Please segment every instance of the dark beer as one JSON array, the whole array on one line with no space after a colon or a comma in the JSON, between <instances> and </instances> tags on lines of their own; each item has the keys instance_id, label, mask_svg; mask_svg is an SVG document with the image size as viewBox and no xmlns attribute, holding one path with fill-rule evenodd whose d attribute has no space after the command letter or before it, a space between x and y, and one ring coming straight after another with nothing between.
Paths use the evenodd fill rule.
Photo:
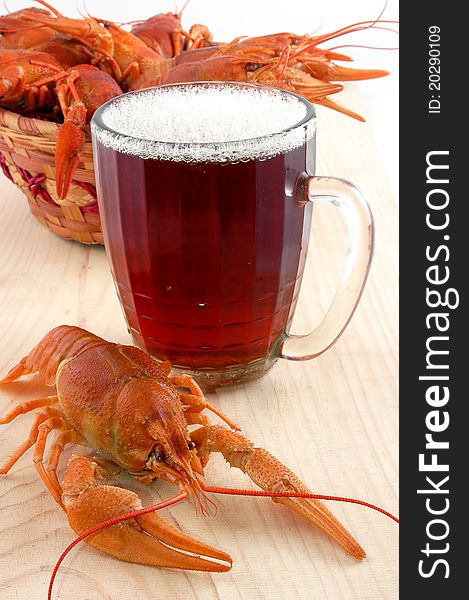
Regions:
<instances>
[{"instance_id":1,"label":"dark beer","mask_svg":"<svg viewBox=\"0 0 469 600\"><path fill-rule=\"evenodd\" d=\"M99 196L106 245L116 286L134 342L157 357L170 360L174 365L195 370L208 368L219 370L268 358L282 338L291 320L299 290L308 237L311 207L301 207L293 195L299 176L314 169L313 145L309 147L305 135L302 144L270 156L250 159L251 143L247 147L245 156L235 162L214 160L197 160L190 162L170 159L171 155L145 158L98 143L95 147L96 164L99 174Z\"/></svg>"}]
</instances>

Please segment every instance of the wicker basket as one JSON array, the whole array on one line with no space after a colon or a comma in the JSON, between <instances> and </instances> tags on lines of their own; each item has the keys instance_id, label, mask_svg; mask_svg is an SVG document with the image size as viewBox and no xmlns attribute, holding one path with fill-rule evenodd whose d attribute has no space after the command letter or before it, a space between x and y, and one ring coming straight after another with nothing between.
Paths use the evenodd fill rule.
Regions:
<instances>
[{"instance_id":1,"label":"wicker basket","mask_svg":"<svg viewBox=\"0 0 469 600\"><path fill-rule=\"evenodd\" d=\"M81 160L74 174L74 178L66 199L60 201L56 194L55 168L54 161L56 141L60 125L51 122L27 118L0 108L0 165L4 174L22 190L27 197L31 213L55 234L63 238L74 240L87 244L102 244L103 240L97 202L91 144L89 137Z\"/></svg>"}]
</instances>

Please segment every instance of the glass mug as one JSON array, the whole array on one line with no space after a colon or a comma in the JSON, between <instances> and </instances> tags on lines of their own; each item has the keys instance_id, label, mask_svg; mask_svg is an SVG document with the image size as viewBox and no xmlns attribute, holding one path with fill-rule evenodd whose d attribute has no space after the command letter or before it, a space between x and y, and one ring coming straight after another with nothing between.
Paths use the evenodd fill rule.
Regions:
<instances>
[{"instance_id":1,"label":"glass mug","mask_svg":"<svg viewBox=\"0 0 469 600\"><path fill-rule=\"evenodd\" d=\"M152 355L192 374L206 390L254 379L265 373L277 359L304 360L316 357L334 344L346 327L359 300L367 276L373 248L373 224L370 209L362 193L353 184L337 178L315 176L315 111L306 99L278 88L217 81L170 85L132 92L111 100L97 110L91 123L99 207L105 245L117 291L133 341ZM311 334L298 336L289 333L301 285L310 232L313 204L331 203L342 211L348 224L347 255L339 286L322 322Z\"/></svg>"}]
</instances>

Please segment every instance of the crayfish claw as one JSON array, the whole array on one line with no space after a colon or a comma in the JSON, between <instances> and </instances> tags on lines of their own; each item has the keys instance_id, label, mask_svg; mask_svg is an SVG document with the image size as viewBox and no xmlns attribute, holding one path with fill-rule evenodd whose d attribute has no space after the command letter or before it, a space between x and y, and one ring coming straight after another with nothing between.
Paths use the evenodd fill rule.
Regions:
<instances>
[{"instance_id":1,"label":"crayfish claw","mask_svg":"<svg viewBox=\"0 0 469 600\"><path fill-rule=\"evenodd\" d=\"M272 498L274 502L283 504L300 515L332 538L348 552L356 558L361 559L365 557L365 552L353 537L318 499L302 497L288 497L288 492L297 495L312 496L312 493L290 469L283 464L265 449L255 447L252 442L237 432L228 430L220 426L211 426L198 429L192 433L192 438L197 445L198 452L201 456L214 451L221 452L228 463L232 466L240 469L249 476L253 482L266 492L285 493L287 497L276 497ZM236 489L229 492L236 493Z\"/></svg>"},{"instance_id":2,"label":"crayfish claw","mask_svg":"<svg viewBox=\"0 0 469 600\"><path fill-rule=\"evenodd\" d=\"M353 537L340 523L321 501L316 499L302 498L286 498L273 498L274 502L281 503L301 516L323 531L327 535L331 537L345 549L350 554L358 559L362 559L366 557L366 553L363 549ZM271 491L299 492L282 482Z\"/></svg>"},{"instance_id":3,"label":"crayfish claw","mask_svg":"<svg viewBox=\"0 0 469 600\"><path fill-rule=\"evenodd\" d=\"M314 100L314 102L321 105L336 111L337 112L344 114L358 121L365 122L365 119L360 115L336 102L331 100L328 96L323 98Z\"/></svg>"},{"instance_id":4,"label":"crayfish claw","mask_svg":"<svg viewBox=\"0 0 469 600\"><path fill-rule=\"evenodd\" d=\"M330 76L332 81L359 81L380 78L389 75L389 72L384 70L365 69L349 68L338 65L334 65Z\"/></svg>"},{"instance_id":5,"label":"crayfish claw","mask_svg":"<svg viewBox=\"0 0 469 600\"><path fill-rule=\"evenodd\" d=\"M86 137L85 133L86 117L86 107L81 101L77 101L69 110L61 127L57 138L56 153L56 188L57 194L60 199L64 199L67 195L75 170L79 162L84 148Z\"/></svg>"},{"instance_id":6,"label":"crayfish claw","mask_svg":"<svg viewBox=\"0 0 469 600\"><path fill-rule=\"evenodd\" d=\"M354 538L342 525L320 500L312 498L288 497L275 497L273 501L284 505L304 518L332 538L350 554L361 560L366 556L365 552ZM298 494L313 494L296 475L267 451L261 448L253 448L245 463L245 471L255 483L265 490L275 492L282 492Z\"/></svg>"},{"instance_id":7,"label":"crayfish claw","mask_svg":"<svg viewBox=\"0 0 469 600\"><path fill-rule=\"evenodd\" d=\"M232 559L228 554L195 539L174 528L154 513L147 513L104 528L86 537L87 543L102 552L123 561L150 566L214 572L226 572L232 567ZM113 518L142 508L141 500L134 492L113 486L96 484L100 467L91 458L83 456L74 456L68 465L64 480L63 491L63 499L70 526L80 535L98 525Z\"/></svg>"},{"instance_id":8,"label":"crayfish claw","mask_svg":"<svg viewBox=\"0 0 469 600\"><path fill-rule=\"evenodd\" d=\"M181 551L188 552L215 559L218 561L223 561L228 564L215 563L199 558L175 552L174 555L181 555L184 559L180 568L186 569L193 568L196 570L202 570L224 572L229 570L232 565L232 559L230 555L207 544L193 538L173 527L154 513L151 513L137 517L137 522L144 530L148 534ZM200 568L200 566L188 567L186 560L189 558L194 558L205 563L209 568Z\"/></svg>"}]
</instances>

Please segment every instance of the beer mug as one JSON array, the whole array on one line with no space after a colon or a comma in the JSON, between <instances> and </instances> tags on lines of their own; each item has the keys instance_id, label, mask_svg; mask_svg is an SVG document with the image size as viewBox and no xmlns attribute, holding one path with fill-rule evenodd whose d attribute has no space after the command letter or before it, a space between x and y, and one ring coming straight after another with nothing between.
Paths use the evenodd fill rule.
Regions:
<instances>
[{"instance_id":1,"label":"beer mug","mask_svg":"<svg viewBox=\"0 0 469 600\"><path fill-rule=\"evenodd\" d=\"M373 224L369 207L361 192L349 182L331 177L315 177L315 137L316 119L313 105L298 95L277 88L248 84L220 82L200 82L168 85L132 92L110 100L97 110L91 122L99 207L106 249L115 284L133 342L154 356L194 375L205 389L254 379L265 373L277 359L310 360L331 347L346 327L359 300L367 275L373 248ZM347 256L338 289L321 323L311 334L296 336L289 332L299 294L308 246L314 204L330 203L340 209L348 224Z\"/></svg>"}]
</instances>

